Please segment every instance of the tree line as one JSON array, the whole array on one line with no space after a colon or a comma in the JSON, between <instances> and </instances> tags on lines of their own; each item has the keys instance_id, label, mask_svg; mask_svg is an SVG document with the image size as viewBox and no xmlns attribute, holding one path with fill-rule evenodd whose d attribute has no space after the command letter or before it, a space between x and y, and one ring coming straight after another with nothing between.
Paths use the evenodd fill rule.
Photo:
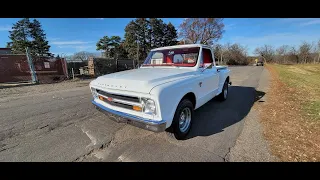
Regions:
<instances>
[{"instance_id":1,"label":"tree line","mask_svg":"<svg viewBox=\"0 0 320 180\"><path fill-rule=\"evenodd\" d=\"M244 46L238 43L230 44L232 43L228 43L224 45L219 44L215 44L213 45L214 55L215 59L218 64L237 65L247 65L250 63L248 55L248 49Z\"/></svg>"},{"instance_id":2,"label":"tree line","mask_svg":"<svg viewBox=\"0 0 320 180\"><path fill-rule=\"evenodd\" d=\"M131 58L143 60L147 55L148 51L154 48L173 45L182 44L199 43L211 45L222 37L224 26L222 18L185 18L180 26L180 34L171 22L165 23L162 19L156 18L137 18L128 23L125 28L125 32L123 40L120 36L103 36L96 44L96 50L102 50L105 56L109 58ZM47 56L52 57L53 55L50 51L50 47L49 43L46 39L46 35L39 21L35 19L31 22L29 18L23 18L13 25L12 29L9 33L9 37L11 41L6 44L11 49L14 54L25 54L27 46L29 48L32 55L39 56ZM83 51L84 52L78 52L73 56L82 59L95 54ZM177 41L179 37L181 40Z\"/></svg>"},{"instance_id":3,"label":"tree line","mask_svg":"<svg viewBox=\"0 0 320 180\"><path fill-rule=\"evenodd\" d=\"M50 46L47 40L46 39L46 35L40 23L37 19L32 20L31 22L29 18L23 18L23 19L14 24L11 31L9 31L9 37L11 41L7 43L7 47L11 49L14 54L24 54L26 53L26 49L28 46L30 54L34 56L46 56L51 57L52 55L49 50Z\"/></svg>"},{"instance_id":4,"label":"tree line","mask_svg":"<svg viewBox=\"0 0 320 180\"><path fill-rule=\"evenodd\" d=\"M275 63L320 63L320 40L316 43L312 43L304 42L297 47L288 45L284 45L277 48L270 45L266 45L258 47L254 50L255 57L248 56L248 48L238 43L228 43L223 45L218 43L218 40L221 39L224 32L224 27L223 18L185 18L179 27L179 32L172 23L165 23L162 19L156 18L136 18L128 23L125 28L125 33L123 39L119 36L103 36L96 44L96 50L103 51L104 57L116 59L123 58L144 60L151 49L159 47L183 44L192 44L197 43L210 45L213 46L215 58L218 64L239 65L247 65L255 58L261 59L266 62ZM7 43L7 47L11 48L13 53L18 54L24 54L27 46L31 55L52 57L54 55L50 51L50 47L49 43L46 39L46 35L39 21L35 19L31 22L29 18L24 18L13 25L12 29L9 33L9 37L11 41ZM93 53L82 51L74 54L70 59L86 60L91 56L97 56Z\"/></svg>"},{"instance_id":5,"label":"tree line","mask_svg":"<svg viewBox=\"0 0 320 180\"><path fill-rule=\"evenodd\" d=\"M238 43L232 44L228 43L224 45L220 44L214 44L213 47L215 55L216 61L221 64L234 65L247 65L254 62L255 59L258 59L268 63L289 64L314 63L320 63L320 40L316 43L314 42L310 43L305 41L297 46L283 45L277 48L273 46L269 45L264 45L260 47L255 48L253 52L253 56L248 56L248 48Z\"/></svg>"},{"instance_id":6,"label":"tree line","mask_svg":"<svg viewBox=\"0 0 320 180\"><path fill-rule=\"evenodd\" d=\"M198 43L211 45L222 37L224 25L222 19L223 18L186 18L179 27L180 27L180 34L171 22L167 24L160 19L156 18L138 18L131 21L126 25L124 39L122 39L118 36L110 36L112 37L105 36L100 39L97 44L97 50L103 50L107 58L126 58L142 60L146 58L147 54L151 49L165 46L169 46L181 44L185 44ZM180 37L181 41L178 41L178 37Z\"/></svg>"},{"instance_id":7,"label":"tree line","mask_svg":"<svg viewBox=\"0 0 320 180\"><path fill-rule=\"evenodd\" d=\"M320 63L320 40L316 43L310 43L305 41L301 43L298 47L286 45L283 45L277 48L274 47L270 45L266 45L259 47L258 47L254 50L254 54L261 58L266 62L284 64L290 64L313 63Z\"/></svg>"}]
</instances>

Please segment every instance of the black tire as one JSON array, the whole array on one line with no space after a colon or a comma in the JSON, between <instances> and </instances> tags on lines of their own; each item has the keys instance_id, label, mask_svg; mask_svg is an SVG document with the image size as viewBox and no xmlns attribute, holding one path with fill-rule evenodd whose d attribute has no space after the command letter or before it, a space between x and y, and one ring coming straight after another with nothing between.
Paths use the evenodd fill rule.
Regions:
<instances>
[{"instance_id":1,"label":"black tire","mask_svg":"<svg viewBox=\"0 0 320 180\"><path fill-rule=\"evenodd\" d=\"M229 91L228 88L228 83L226 80L223 86L222 92L217 96L217 99L220 101L225 101L228 97L229 92L227 91ZM227 93L225 97L225 94L224 93L225 89Z\"/></svg>"},{"instance_id":2,"label":"black tire","mask_svg":"<svg viewBox=\"0 0 320 180\"><path fill-rule=\"evenodd\" d=\"M167 129L168 135L169 137L173 137L178 140L184 140L190 131L192 125L194 112L193 103L188 99L183 99L179 104L174 115L174 117L171 126ZM189 109L191 111L189 111L191 115L191 120L188 127L187 127L185 131L181 131L181 130L179 126L179 120L182 113L185 109Z\"/></svg>"}]
</instances>

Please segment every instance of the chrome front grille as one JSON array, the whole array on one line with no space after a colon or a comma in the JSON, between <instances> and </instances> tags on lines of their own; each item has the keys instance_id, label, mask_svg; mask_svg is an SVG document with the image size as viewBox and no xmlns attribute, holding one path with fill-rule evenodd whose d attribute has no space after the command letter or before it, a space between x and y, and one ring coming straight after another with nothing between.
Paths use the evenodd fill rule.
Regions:
<instances>
[{"instance_id":1,"label":"chrome front grille","mask_svg":"<svg viewBox=\"0 0 320 180\"><path fill-rule=\"evenodd\" d=\"M97 93L102 95L108 97L121 100L132 102L140 103L140 101L138 97L127 96L123 95L112 94L98 89L96 89Z\"/></svg>"},{"instance_id":2,"label":"chrome front grille","mask_svg":"<svg viewBox=\"0 0 320 180\"><path fill-rule=\"evenodd\" d=\"M140 100L138 97L134 97L130 96L121 95L109 93L108 92L97 89L96 90L97 94L103 97L103 99L99 99L111 105L127 109L133 110L134 105L135 106L140 106L141 108Z\"/></svg>"}]
</instances>

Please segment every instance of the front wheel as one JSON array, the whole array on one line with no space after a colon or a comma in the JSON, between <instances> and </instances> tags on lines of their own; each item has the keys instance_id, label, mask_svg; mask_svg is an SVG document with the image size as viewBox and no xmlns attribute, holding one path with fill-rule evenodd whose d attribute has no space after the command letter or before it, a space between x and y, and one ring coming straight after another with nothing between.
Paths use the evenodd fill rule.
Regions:
<instances>
[{"instance_id":1,"label":"front wheel","mask_svg":"<svg viewBox=\"0 0 320 180\"><path fill-rule=\"evenodd\" d=\"M169 136L175 135L173 136L178 140L180 140L185 139L189 132L191 128L193 117L193 113L194 113L193 109L193 105L191 101L188 99L183 99L179 104L176 110L171 127L169 129Z\"/></svg>"}]
</instances>

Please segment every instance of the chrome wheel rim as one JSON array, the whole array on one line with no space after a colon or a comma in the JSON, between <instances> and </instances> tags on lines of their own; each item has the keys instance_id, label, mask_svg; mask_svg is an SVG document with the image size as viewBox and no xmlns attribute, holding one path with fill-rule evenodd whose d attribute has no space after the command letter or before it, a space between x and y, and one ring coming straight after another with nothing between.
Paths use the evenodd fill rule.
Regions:
<instances>
[{"instance_id":1,"label":"chrome wheel rim","mask_svg":"<svg viewBox=\"0 0 320 180\"><path fill-rule=\"evenodd\" d=\"M190 108L187 107L185 108L181 111L181 113L179 117L179 128L181 132L186 132L188 129L190 125L191 119L191 112Z\"/></svg>"}]
</instances>

